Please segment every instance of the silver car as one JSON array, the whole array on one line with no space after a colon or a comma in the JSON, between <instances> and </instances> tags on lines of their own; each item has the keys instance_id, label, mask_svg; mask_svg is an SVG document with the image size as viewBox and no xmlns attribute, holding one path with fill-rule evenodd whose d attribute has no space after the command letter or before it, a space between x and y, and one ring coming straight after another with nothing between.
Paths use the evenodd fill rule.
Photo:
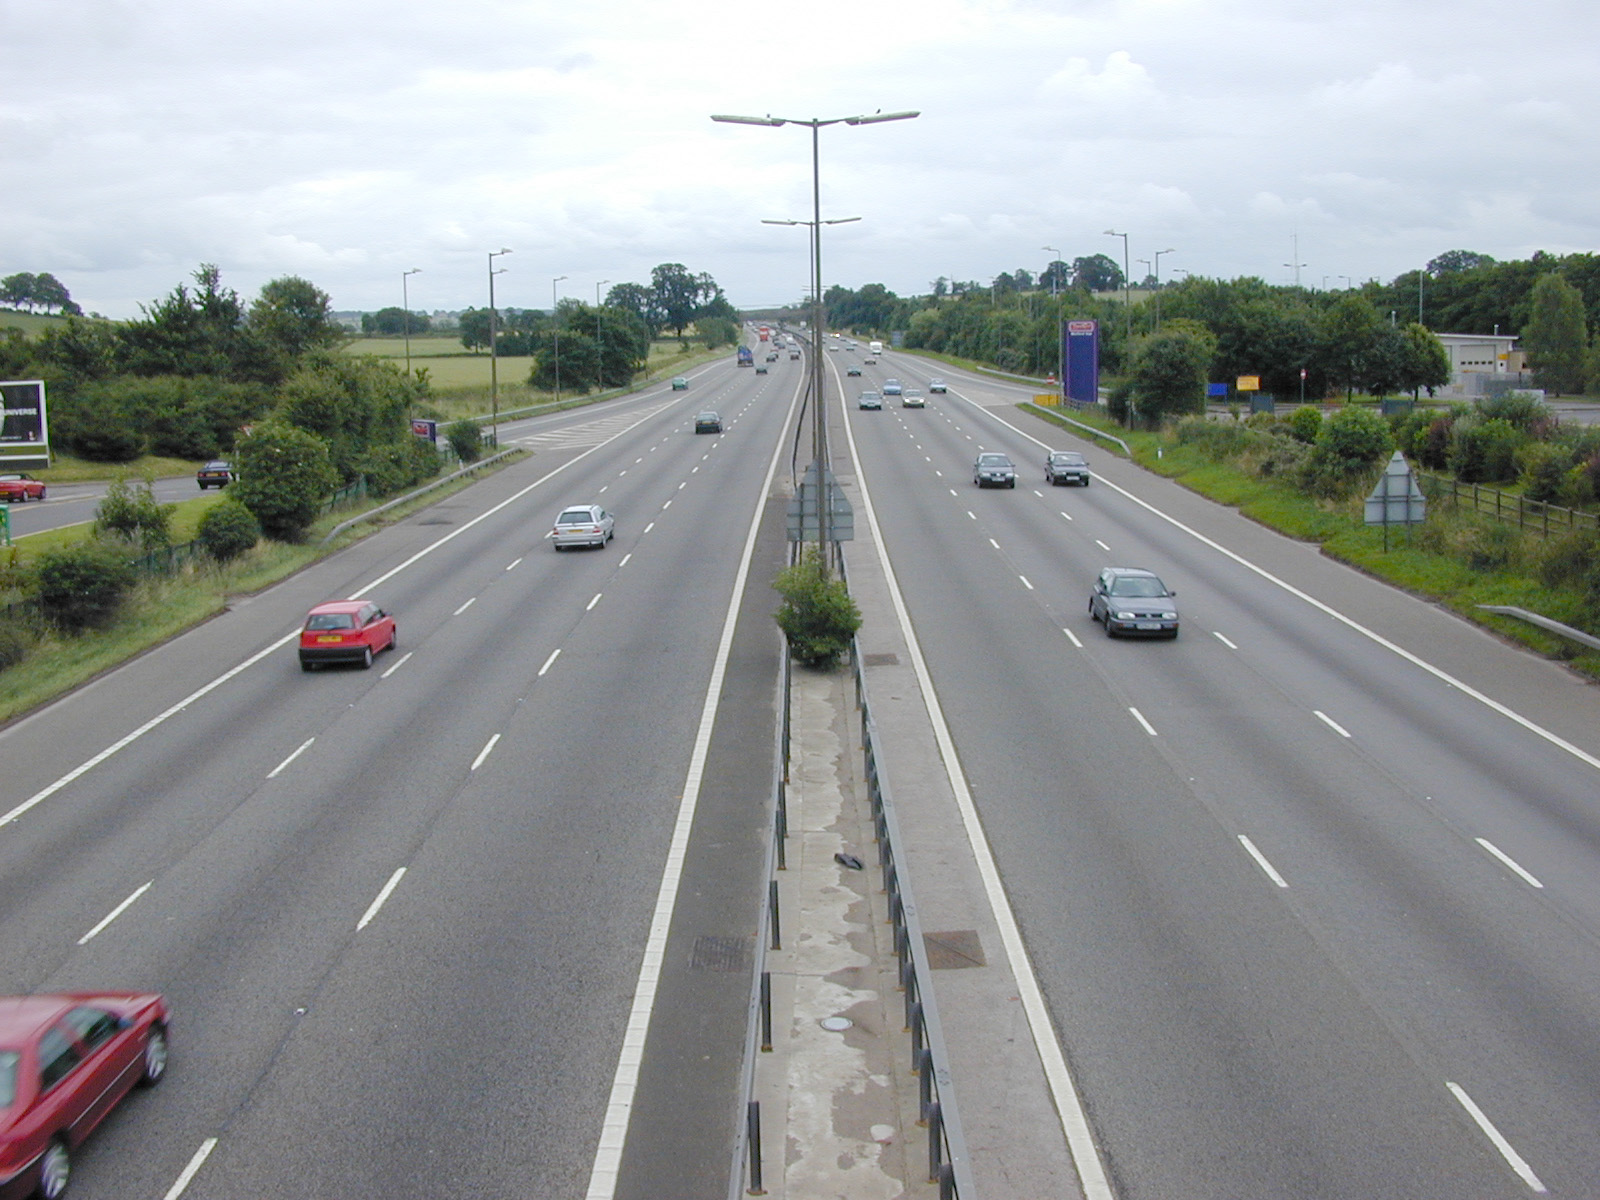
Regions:
<instances>
[{"instance_id":1,"label":"silver car","mask_svg":"<svg viewBox=\"0 0 1600 1200\"><path fill-rule=\"evenodd\" d=\"M603 547L614 535L615 517L598 505L581 505L564 508L558 516L549 536L556 550L560 551L569 546L584 546Z\"/></svg>"},{"instance_id":2,"label":"silver car","mask_svg":"<svg viewBox=\"0 0 1600 1200\"><path fill-rule=\"evenodd\" d=\"M915 407L920 408L925 407L925 399L923 393L917 388L905 388L902 393L901 402L903 407Z\"/></svg>"},{"instance_id":3,"label":"silver car","mask_svg":"<svg viewBox=\"0 0 1600 1200\"><path fill-rule=\"evenodd\" d=\"M974 482L979 488L991 486L1006 487L1014 489L1016 485L1016 471L1014 463L1005 454L996 452L984 452L977 456L974 466Z\"/></svg>"},{"instance_id":4,"label":"silver car","mask_svg":"<svg viewBox=\"0 0 1600 1200\"><path fill-rule=\"evenodd\" d=\"M1155 573L1139 568L1107 567L1097 577L1089 599L1089 613L1096 620L1104 622L1106 636L1131 635L1178 638L1179 616L1174 594Z\"/></svg>"},{"instance_id":5,"label":"silver car","mask_svg":"<svg viewBox=\"0 0 1600 1200\"><path fill-rule=\"evenodd\" d=\"M1090 474L1087 462L1082 454L1070 451L1058 451L1048 454L1045 465L1045 481L1052 485L1064 483L1075 485L1088 486L1090 482Z\"/></svg>"},{"instance_id":6,"label":"silver car","mask_svg":"<svg viewBox=\"0 0 1600 1200\"><path fill-rule=\"evenodd\" d=\"M882 410L882 396L876 390L867 390L860 393L858 397L858 407L861 409Z\"/></svg>"}]
</instances>

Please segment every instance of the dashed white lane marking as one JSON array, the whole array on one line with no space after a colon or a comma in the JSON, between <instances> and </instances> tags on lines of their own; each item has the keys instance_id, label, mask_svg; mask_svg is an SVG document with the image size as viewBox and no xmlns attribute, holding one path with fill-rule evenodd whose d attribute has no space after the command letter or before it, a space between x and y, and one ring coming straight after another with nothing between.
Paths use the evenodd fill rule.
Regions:
<instances>
[{"instance_id":1,"label":"dashed white lane marking","mask_svg":"<svg viewBox=\"0 0 1600 1200\"><path fill-rule=\"evenodd\" d=\"M98 923L76 941L79 946L84 945L105 929L142 896L153 884L153 880L147 882L138 888L119 904Z\"/></svg>"},{"instance_id":2,"label":"dashed white lane marking","mask_svg":"<svg viewBox=\"0 0 1600 1200\"><path fill-rule=\"evenodd\" d=\"M1486 838L1478 837L1476 841L1479 845L1532 887L1538 889L1544 888L1542 882Z\"/></svg>"},{"instance_id":3,"label":"dashed white lane marking","mask_svg":"<svg viewBox=\"0 0 1600 1200\"><path fill-rule=\"evenodd\" d=\"M1024 585L1029 590L1036 590L1032 584L1025 575L1019 575L1019 578Z\"/></svg>"},{"instance_id":4,"label":"dashed white lane marking","mask_svg":"<svg viewBox=\"0 0 1600 1200\"><path fill-rule=\"evenodd\" d=\"M1109 553L1111 548L1104 542L1099 539L1095 539L1096 544Z\"/></svg>"},{"instance_id":5,"label":"dashed white lane marking","mask_svg":"<svg viewBox=\"0 0 1600 1200\"><path fill-rule=\"evenodd\" d=\"M386 679L400 669L412 656L413 652L408 652L403 655L391 666L381 674L380 680Z\"/></svg>"},{"instance_id":6,"label":"dashed white lane marking","mask_svg":"<svg viewBox=\"0 0 1600 1200\"><path fill-rule=\"evenodd\" d=\"M1321 720L1329 727L1341 736L1345 738L1351 738L1350 733L1327 715L1319 710L1313 710L1315 716Z\"/></svg>"},{"instance_id":7,"label":"dashed white lane marking","mask_svg":"<svg viewBox=\"0 0 1600 1200\"><path fill-rule=\"evenodd\" d=\"M1138 708L1129 706L1129 711L1143 728L1148 735L1153 736L1157 736L1157 731L1152 725L1143 715Z\"/></svg>"},{"instance_id":8,"label":"dashed white lane marking","mask_svg":"<svg viewBox=\"0 0 1600 1200\"><path fill-rule=\"evenodd\" d=\"M358 922L356 927L357 931L364 929L381 909L400 881L406 873L406 867L400 867L391 876Z\"/></svg>"},{"instance_id":9,"label":"dashed white lane marking","mask_svg":"<svg viewBox=\"0 0 1600 1200\"><path fill-rule=\"evenodd\" d=\"M1521 1157L1464 1090L1454 1082L1446 1081L1446 1086L1514 1171L1532 1191L1543 1194L1548 1190L1525 1160Z\"/></svg>"},{"instance_id":10,"label":"dashed white lane marking","mask_svg":"<svg viewBox=\"0 0 1600 1200\"><path fill-rule=\"evenodd\" d=\"M537 673L539 677L544 676L559 656L561 652L561 648L556 648L548 657Z\"/></svg>"},{"instance_id":11,"label":"dashed white lane marking","mask_svg":"<svg viewBox=\"0 0 1600 1200\"><path fill-rule=\"evenodd\" d=\"M497 733L490 737L473 761L469 769L475 772L487 758L494 748L501 736Z\"/></svg>"},{"instance_id":12,"label":"dashed white lane marking","mask_svg":"<svg viewBox=\"0 0 1600 1200\"><path fill-rule=\"evenodd\" d=\"M585 611L591 611L599 602L603 593L596 593L595 595L588 604Z\"/></svg>"},{"instance_id":13,"label":"dashed white lane marking","mask_svg":"<svg viewBox=\"0 0 1600 1200\"><path fill-rule=\"evenodd\" d=\"M509 572L514 569L524 561L522 557L518 557L508 564L505 570Z\"/></svg>"},{"instance_id":14,"label":"dashed white lane marking","mask_svg":"<svg viewBox=\"0 0 1600 1200\"><path fill-rule=\"evenodd\" d=\"M179 1200L186 1188L203 1165L217 1144L217 1138L211 1137L204 1140L199 1148L163 1198L163 1200Z\"/></svg>"},{"instance_id":15,"label":"dashed white lane marking","mask_svg":"<svg viewBox=\"0 0 1600 1200\"><path fill-rule=\"evenodd\" d=\"M631 558L632 554L630 553L624 555L618 564L619 568L626 565Z\"/></svg>"},{"instance_id":16,"label":"dashed white lane marking","mask_svg":"<svg viewBox=\"0 0 1600 1200\"><path fill-rule=\"evenodd\" d=\"M1237 836L1241 844L1265 874L1280 888L1287 888L1288 884L1261 852L1256 847L1248 836L1242 834Z\"/></svg>"},{"instance_id":17,"label":"dashed white lane marking","mask_svg":"<svg viewBox=\"0 0 1600 1200\"><path fill-rule=\"evenodd\" d=\"M1069 629L1063 627L1062 632L1072 643L1077 648L1083 648L1083 644L1079 638Z\"/></svg>"},{"instance_id":18,"label":"dashed white lane marking","mask_svg":"<svg viewBox=\"0 0 1600 1200\"><path fill-rule=\"evenodd\" d=\"M457 608L451 615L458 616L463 613L475 603L477 597L473 597L468 600Z\"/></svg>"},{"instance_id":19,"label":"dashed white lane marking","mask_svg":"<svg viewBox=\"0 0 1600 1200\"><path fill-rule=\"evenodd\" d=\"M1213 631L1213 636L1219 640L1230 649L1237 650L1238 646L1232 642L1220 632Z\"/></svg>"},{"instance_id":20,"label":"dashed white lane marking","mask_svg":"<svg viewBox=\"0 0 1600 1200\"><path fill-rule=\"evenodd\" d=\"M1074 519L1071 515L1064 511L1061 511L1060 514L1065 520L1071 521Z\"/></svg>"},{"instance_id":21,"label":"dashed white lane marking","mask_svg":"<svg viewBox=\"0 0 1600 1200\"><path fill-rule=\"evenodd\" d=\"M308 739L269 772L266 778L271 779L275 778L313 744L317 740L313 737Z\"/></svg>"}]
</instances>

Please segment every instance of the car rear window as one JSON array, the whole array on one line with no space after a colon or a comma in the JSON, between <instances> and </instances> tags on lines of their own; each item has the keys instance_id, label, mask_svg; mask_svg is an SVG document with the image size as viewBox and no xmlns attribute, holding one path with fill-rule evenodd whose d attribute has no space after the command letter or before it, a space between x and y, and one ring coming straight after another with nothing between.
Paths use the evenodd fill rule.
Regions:
<instances>
[{"instance_id":1,"label":"car rear window","mask_svg":"<svg viewBox=\"0 0 1600 1200\"><path fill-rule=\"evenodd\" d=\"M570 524L593 523L594 517L592 513L586 509L565 510L558 519L557 524Z\"/></svg>"},{"instance_id":2,"label":"car rear window","mask_svg":"<svg viewBox=\"0 0 1600 1200\"><path fill-rule=\"evenodd\" d=\"M15 1051L0 1051L0 1108L10 1108L15 1102L20 1054Z\"/></svg>"},{"instance_id":3,"label":"car rear window","mask_svg":"<svg viewBox=\"0 0 1600 1200\"><path fill-rule=\"evenodd\" d=\"M306 627L309 630L347 630L356 627L352 614L342 613L312 614L308 619Z\"/></svg>"}]
</instances>

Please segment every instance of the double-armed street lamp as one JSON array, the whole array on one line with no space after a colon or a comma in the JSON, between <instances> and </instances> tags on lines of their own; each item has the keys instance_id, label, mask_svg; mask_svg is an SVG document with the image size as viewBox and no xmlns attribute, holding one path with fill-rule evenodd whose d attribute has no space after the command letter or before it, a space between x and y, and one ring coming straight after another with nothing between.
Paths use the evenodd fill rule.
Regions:
<instances>
[{"instance_id":1,"label":"double-armed street lamp","mask_svg":"<svg viewBox=\"0 0 1600 1200\"><path fill-rule=\"evenodd\" d=\"M603 390L603 362L604 340L601 307L601 287L612 281L606 280L596 282L596 336L597 358L597 391Z\"/></svg>"},{"instance_id":2,"label":"double-armed street lamp","mask_svg":"<svg viewBox=\"0 0 1600 1200\"><path fill-rule=\"evenodd\" d=\"M821 248L821 228L824 223L820 215L819 129L840 123L855 126L910 119L921 115L916 111L866 114L828 119L807 119L719 114L711 115L713 122L772 127L795 124L811 130L813 189L812 249L812 393L814 398L813 439L814 458L813 471L817 489L818 535L819 554L824 562L828 560L830 491L826 481L828 457L825 406L823 402L822 341L823 330Z\"/></svg>"},{"instance_id":3,"label":"double-armed street lamp","mask_svg":"<svg viewBox=\"0 0 1600 1200\"><path fill-rule=\"evenodd\" d=\"M1155 327L1159 332L1161 317L1161 283L1160 260L1162 255L1176 252L1175 248L1167 248L1154 253L1155 308Z\"/></svg>"},{"instance_id":4,"label":"double-armed street lamp","mask_svg":"<svg viewBox=\"0 0 1600 1200\"><path fill-rule=\"evenodd\" d=\"M1108 229L1103 233L1107 236L1120 237L1124 243L1124 292L1125 328L1127 340L1131 343L1131 299L1130 286L1131 264L1129 257L1129 234L1125 232L1120 233L1112 229Z\"/></svg>"},{"instance_id":5,"label":"double-armed street lamp","mask_svg":"<svg viewBox=\"0 0 1600 1200\"><path fill-rule=\"evenodd\" d=\"M554 400L558 405L560 400L559 336L559 329L557 317L557 285L569 277L563 275L552 279L552 300L551 321L553 341L554 375Z\"/></svg>"},{"instance_id":6,"label":"double-armed street lamp","mask_svg":"<svg viewBox=\"0 0 1600 1200\"><path fill-rule=\"evenodd\" d=\"M1056 263L1060 261L1061 251L1057 248L1043 245L1042 249L1050 252L1056 256L1051 262L1047 269L1051 279L1051 290L1052 298L1056 298L1058 291L1058 273L1054 269Z\"/></svg>"},{"instance_id":7,"label":"double-armed street lamp","mask_svg":"<svg viewBox=\"0 0 1600 1200\"><path fill-rule=\"evenodd\" d=\"M408 277L413 274L420 273L420 268L414 268L402 272L403 306L403 329L405 344L406 373L409 377L411 371L409 336L409 316Z\"/></svg>"},{"instance_id":8,"label":"double-armed street lamp","mask_svg":"<svg viewBox=\"0 0 1600 1200\"><path fill-rule=\"evenodd\" d=\"M505 268L494 268L494 259L512 252L509 248L502 248L502 251L488 253L489 315L489 338L491 354L491 405L492 409L491 446L498 448L497 355L497 316L494 292L494 276L500 273L505 273Z\"/></svg>"}]
</instances>

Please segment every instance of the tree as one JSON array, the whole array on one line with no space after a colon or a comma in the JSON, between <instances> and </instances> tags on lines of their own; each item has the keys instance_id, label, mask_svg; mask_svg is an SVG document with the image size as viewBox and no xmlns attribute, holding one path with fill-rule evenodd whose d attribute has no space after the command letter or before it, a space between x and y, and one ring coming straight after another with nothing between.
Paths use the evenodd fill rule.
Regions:
<instances>
[{"instance_id":1,"label":"tree","mask_svg":"<svg viewBox=\"0 0 1600 1200\"><path fill-rule=\"evenodd\" d=\"M622 309L636 316L648 329L650 338L654 338L662 326L662 315L656 306L656 299L651 289L636 283L622 283L613 286L607 295L605 307Z\"/></svg>"},{"instance_id":2,"label":"tree","mask_svg":"<svg viewBox=\"0 0 1600 1200\"><path fill-rule=\"evenodd\" d=\"M255 427L238 445L235 455L238 476L230 491L255 517L266 535L281 541L299 541L314 521L339 480L329 456L327 444L318 436L281 421L271 421Z\"/></svg>"},{"instance_id":3,"label":"tree","mask_svg":"<svg viewBox=\"0 0 1600 1200\"><path fill-rule=\"evenodd\" d=\"M1142 339L1135 352L1131 375L1136 412L1147 423L1155 423L1165 416L1204 412L1208 372L1216 344L1215 339L1204 327L1185 320L1168 322L1161 332Z\"/></svg>"},{"instance_id":4,"label":"tree","mask_svg":"<svg viewBox=\"0 0 1600 1200\"><path fill-rule=\"evenodd\" d=\"M1422 325L1414 322L1407 325L1403 331L1405 346L1403 368L1399 385L1400 389L1412 391L1414 395L1422 388L1426 388L1431 398L1436 388L1449 384L1451 376L1451 365L1448 351L1437 337Z\"/></svg>"},{"instance_id":5,"label":"tree","mask_svg":"<svg viewBox=\"0 0 1600 1200\"><path fill-rule=\"evenodd\" d=\"M655 308L662 314L664 326L671 327L681 340L684 328L692 323L699 305L702 285L681 263L664 263L653 268L651 289Z\"/></svg>"},{"instance_id":6,"label":"tree","mask_svg":"<svg viewBox=\"0 0 1600 1200\"><path fill-rule=\"evenodd\" d=\"M846 649L861 624L861 614L842 580L834 578L814 547L807 547L800 561L780 572L772 586L785 598L775 617L787 638L791 655L808 666L824 669L831 667Z\"/></svg>"},{"instance_id":7,"label":"tree","mask_svg":"<svg viewBox=\"0 0 1600 1200\"><path fill-rule=\"evenodd\" d=\"M90 540L42 552L36 569L39 605L44 614L63 628L73 632L109 625L137 579L125 550L97 540Z\"/></svg>"},{"instance_id":8,"label":"tree","mask_svg":"<svg viewBox=\"0 0 1600 1200\"><path fill-rule=\"evenodd\" d=\"M346 335L342 327L333 319L330 298L325 292L303 278L288 276L271 281L263 286L256 301L252 303L247 317L249 328L288 360L295 360L314 350L333 348L343 343Z\"/></svg>"},{"instance_id":9,"label":"tree","mask_svg":"<svg viewBox=\"0 0 1600 1200\"><path fill-rule=\"evenodd\" d=\"M1114 290L1123 287L1124 273L1113 259L1103 253L1090 256L1081 256L1074 259L1072 265L1072 281L1074 287L1093 292Z\"/></svg>"},{"instance_id":10,"label":"tree","mask_svg":"<svg viewBox=\"0 0 1600 1200\"><path fill-rule=\"evenodd\" d=\"M1059 293L1072 287L1072 268L1066 263L1060 260L1052 260L1038 278L1038 287Z\"/></svg>"},{"instance_id":11,"label":"tree","mask_svg":"<svg viewBox=\"0 0 1600 1200\"><path fill-rule=\"evenodd\" d=\"M1318 332L1317 358L1321 368L1331 386L1345 389L1348 395L1364 384L1369 366L1369 352L1380 337L1384 323L1371 301L1359 293L1346 292L1323 313Z\"/></svg>"},{"instance_id":12,"label":"tree","mask_svg":"<svg viewBox=\"0 0 1600 1200\"><path fill-rule=\"evenodd\" d=\"M341 481L351 482L362 472L363 461L379 446L412 440L409 419L411 404L418 398L417 385L392 363L370 358L353 358L341 355L322 355L309 358L281 387L277 416L281 420L319 436Z\"/></svg>"},{"instance_id":13,"label":"tree","mask_svg":"<svg viewBox=\"0 0 1600 1200\"><path fill-rule=\"evenodd\" d=\"M1463 250L1451 250L1438 255L1427 263L1425 268L1428 274L1436 277L1449 274L1471 270L1481 266L1493 265L1496 260L1489 255Z\"/></svg>"},{"instance_id":14,"label":"tree","mask_svg":"<svg viewBox=\"0 0 1600 1200\"><path fill-rule=\"evenodd\" d=\"M26 306L31 312L36 302L34 298L36 283L36 276L28 272L19 272L0 280L0 301L13 306Z\"/></svg>"},{"instance_id":15,"label":"tree","mask_svg":"<svg viewBox=\"0 0 1600 1200\"><path fill-rule=\"evenodd\" d=\"M1369 473L1393 448L1393 439L1387 421L1369 407L1345 406L1324 422L1304 467L1305 482L1312 491L1331 496L1341 496Z\"/></svg>"},{"instance_id":16,"label":"tree","mask_svg":"<svg viewBox=\"0 0 1600 1200\"><path fill-rule=\"evenodd\" d=\"M215 561L226 562L250 550L258 543L261 536L261 528L253 513L233 496L226 496L203 514L198 524L195 539L200 549Z\"/></svg>"},{"instance_id":17,"label":"tree","mask_svg":"<svg viewBox=\"0 0 1600 1200\"><path fill-rule=\"evenodd\" d=\"M1529 319L1522 329L1522 342L1539 385L1557 394L1582 392L1585 378L1584 357L1588 342L1582 295L1558 273L1550 272L1540 277L1532 290Z\"/></svg>"},{"instance_id":18,"label":"tree","mask_svg":"<svg viewBox=\"0 0 1600 1200\"><path fill-rule=\"evenodd\" d=\"M488 309L469 308L461 313L458 320L461 342L466 349L473 350L489 348L490 313Z\"/></svg>"},{"instance_id":19,"label":"tree","mask_svg":"<svg viewBox=\"0 0 1600 1200\"><path fill-rule=\"evenodd\" d=\"M195 290L180 284L166 299L143 307L144 318L126 323L119 328L119 366L128 373L142 375L209 375L225 378L276 383L282 379L287 365L284 355L266 339L255 337L245 324L246 312L236 292L220 285L220 273L213 264L203 264L194 272Z\"/></svg>"},{"instance_id":20,"label":"tree","mask_svg":"<svg viewBox=\"0 0 1600 1200\"><path fill-rule=\"evenodd\" d=\"M427 313L409 312L400 306L390 306L373 313L362 313L362 330L364 334L383 336L403 336L408 330L411 335L427 334L431 328L431 318Z\"/></svg>"}]
</instances>

